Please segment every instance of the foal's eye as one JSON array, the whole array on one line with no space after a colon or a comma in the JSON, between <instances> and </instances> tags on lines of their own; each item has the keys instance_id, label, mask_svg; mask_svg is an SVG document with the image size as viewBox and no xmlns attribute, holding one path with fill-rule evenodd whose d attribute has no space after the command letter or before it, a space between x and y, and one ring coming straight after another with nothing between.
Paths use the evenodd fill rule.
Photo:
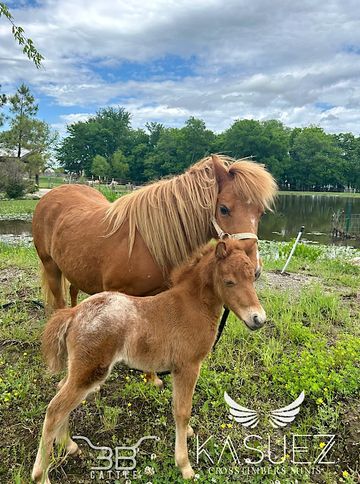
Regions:
<instances>
[{"instance_id":1,"label":"foal's eye","mask_svg":"<svg viewBox=\"0 0 360 484\"><path fill-rule=\"evenodd\" d=\"M224 282L225 286L230 287L234 286L236 283L234 281L230 280L225 280Z\"/></svg>"},{"instance_id":2,"label":"foal's eye","mask_svg":"<svg viewBox=\"0 0 360 484\"><path fill-rule=\"evenodd\" d=\"M220 211L221 215L229 215L230 211L226 206L222 205L220 207Z\"/></svg>"}]
</instances>

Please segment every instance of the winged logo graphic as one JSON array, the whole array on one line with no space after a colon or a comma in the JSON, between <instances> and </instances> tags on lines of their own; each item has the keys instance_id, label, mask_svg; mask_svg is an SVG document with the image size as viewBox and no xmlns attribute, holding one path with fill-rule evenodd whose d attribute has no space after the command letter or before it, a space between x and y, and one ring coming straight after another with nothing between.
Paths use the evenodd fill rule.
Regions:
<instances>
[{"instance_id":1,"label":"winged logo graphic","mask_svg":"<svg viewBox=\"0 0 360 484\"><path fill-rule=\"evenodd\" d=\"M300 406L303 402L305 397L304 391L302 391L297 399L290 404L284 407L271 411L269 417L270 424L275 428L285 427L286 426L293 421L300 410ZM230 418L240 423L245 427L254 428L258 425L259 419L258 412L240 405L236 402L224 391L224 397L225 401L229 407Z\"/></svg>"},{"instance_id":2,"label":"winged logo graphic","mask_svg":"<svg viewBox=\"0 0 360 484\"><path fill-rule=\"evenodd\" d=\"M244 427L255 428L259 422L259 418L256 411L247 408L242 406L237 403L225 392L224 395L225 402L228 404L230 413L230 418L242 424Z\"/></svg>"}]
</instances>

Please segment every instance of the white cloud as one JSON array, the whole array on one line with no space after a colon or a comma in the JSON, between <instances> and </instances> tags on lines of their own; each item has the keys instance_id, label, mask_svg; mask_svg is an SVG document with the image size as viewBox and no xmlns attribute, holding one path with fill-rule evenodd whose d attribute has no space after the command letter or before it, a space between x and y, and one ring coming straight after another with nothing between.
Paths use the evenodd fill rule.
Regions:
<instances>
[{"instance_id":1,"label":"white cloud","mask_svg":"<svg viewBox=\"0 0 360 484\"><path fill-rule=\"evenodd\" d=\"M179 0L173 3L166 0L153 0L145 4L142 0L115 1L75 0L46 0L37 7L13 10L16 21L23 26L45 57L44 68L37 71L23 56L11 37L10 30L3 29L0 34L0 68L3 86L9 91L19 82L26 80L38 94L50 97L60 106L73 106L74 115L59 117L59 124L81 119L85 107L95 110L104 105L118 103L132 112L135 126L152 119L176 126L191 115L202 117L212 129L219 131L227 127L236 118L251 117L261 119L276 118L291 126L316 123L332 132L349 130L359 135L360 117L360 55L356 53L360 46L359 9L357 0L330 0L326 3L319 0L295 0L291 2L259 0L251 2L243 0ZM177 80L168 79L165 71L143 80L122 80L113 75L111 79L104 75L106 69L118 68L123 61L150 62L168 55L194 59L194 72ZM334 107L324 112L315 106L323 102Z\"/></svg>"}]
</instances>

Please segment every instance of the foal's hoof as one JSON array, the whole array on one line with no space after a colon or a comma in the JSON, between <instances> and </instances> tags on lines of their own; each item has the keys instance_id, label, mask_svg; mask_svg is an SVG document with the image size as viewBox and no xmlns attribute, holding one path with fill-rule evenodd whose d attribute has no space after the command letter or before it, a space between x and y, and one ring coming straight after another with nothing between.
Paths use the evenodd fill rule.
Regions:
<instances>
[{"instance_id":1,"label":"foal's hoof","mask_svg":"<svg viewBox=\"0 0 360 484\"><path fill-rule=\"evenodd\" d=\"M194 433L194 432L193 428L189 425L187 427L187 438L189 438L193 437Z\"/></svg>"},{"instance_id":2,"label":"foal's hoof","mask_svg":"<svg viewBox=\"0 0 360 484\"><path fill-rule=\"evenodd\" d=\"M34 468L31 476L32 480L33 481L38 484L51 484L51 481L50 481L48 476L47 475L44 479L42 470L39 471Z\"/></svg>"},{"instance_id":3,"label":"foal's hoof","mask_svg":"<svg viewBox=\"0 0 360 484\"><path fill-rule=\"evenodd\" d=\"M155 376L153 382L153 383L157 388L162 389L163 389L164 385L163 381L156 375Z\"/></svg>"},{"instance_id":4,"label":"foal's hoof","mask_svg":"<svg viewBox=\"0 0 360 484\"><path fill-rule=\"evenodd\" d=\"M76 456L81 454L81 451L77 443L72 440L70 440L67 445L66 448L66 450L69 455Z\"/></svg>"},{"instance_id":5,"label":"foal's hoof","mask_svg":"<svg viewBox=\"0 0 360 484\"><path fill-rule=\"evenodd\" d=\"M164 386L163 381L154 373L147 373L146 376L146 381L151 383L157 387L157 388L162 389Z\"/></svg>"},{"instance_id":6,"label":"foal's hoof","mask_svg":"<svg viewBox=\"0 0 360 484\"><path fill-rule=\"evenodd\" d=\"M195 473L191 466L190 465L182 469L181 470L183 479L189 480L187 479L193 479L195 475Z\"/></svg>"}]
</instances>

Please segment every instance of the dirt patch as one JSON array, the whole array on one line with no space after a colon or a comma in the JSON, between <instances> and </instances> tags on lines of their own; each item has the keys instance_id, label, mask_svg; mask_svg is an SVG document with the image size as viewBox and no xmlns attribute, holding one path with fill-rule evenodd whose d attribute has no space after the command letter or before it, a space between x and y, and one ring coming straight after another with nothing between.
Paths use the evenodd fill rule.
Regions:
<instances>
[{"instance_id":1,"label":"dirt patch","mask_svg":"<svg viewBox=\"0 0 360 484\"><path fill-rule=\"evenodd\" d=\"M352 462L354 466L354 470L358 472L360 471L360 463L359 459L360 451L360 401L351 399L346 404L346 410L341 413L340 420L342 422L341 429L341 435L339 441L339 460L341 461L346 456L348 462Z\"/></svg>"},{"instance_id":2,"label":"dirt patch","mask_svg":"<svg viewBox=\"0 0 360 484\"><path fill-rule=\"evenodd\" d=\"M3 284L8 283L12 283L16 280L17 280L21 279L24 271L15 267L11 267L1 270L0 271L0 283Z\"/></svg>"},{"instance_id":3,"label":"dirt patch","mask_svg":"<svg viewBox=\"0 0 360 484\"><path fill-rule=\"evenodd\" d=\"M279 270L274 272L265 272L256 284L259 289L263 289L269 287L279 290L284 291L298 291L302 287L312 283L320 282L320 279L314 276L302 274L287 273L281 274Z\"/></svg>"}]
</instances>

